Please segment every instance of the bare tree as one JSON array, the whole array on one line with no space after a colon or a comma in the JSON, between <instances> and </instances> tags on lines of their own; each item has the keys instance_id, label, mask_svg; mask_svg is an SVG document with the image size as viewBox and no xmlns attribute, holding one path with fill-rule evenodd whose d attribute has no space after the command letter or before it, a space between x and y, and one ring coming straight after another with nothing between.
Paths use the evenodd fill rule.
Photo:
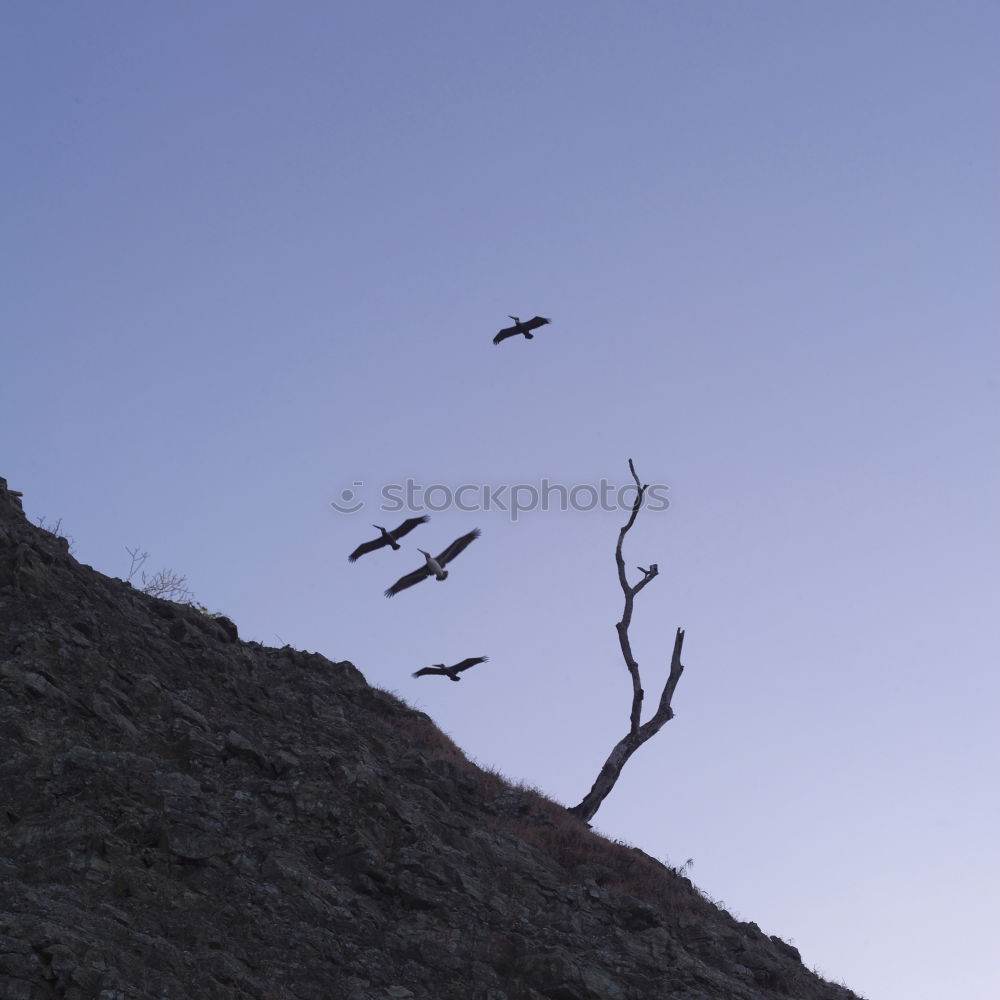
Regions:
<instances>
[{"instance_id":1,"label":"bare tree","mask_svg":"<svg viewBox=\"0 0 1000 1000\"><path fill-rule=\"evenodd\" d=\"M132 562L125 580L131 584L136 574L140 574L141 586L136 587L143 593L178 603L192 604L194 595L188 587L186 577L168 569L159 571L149 577L141 569L148 557L148 552L140 552L139 547L131 548L125 546Z\"/></svg>"},{"instance_id":2,"label":"bare tree","mask_svg":"<svg viewBox=\"0 0 1000 1000\"><path fill-rule=\"evenodd\" d=\"M587 823L595 815L603 801L612 790L626 762L639 747L655 735L674 715L671 704L673 694L684 668L680 660L685 632L681 627L677 629L669 672L655 713L645 724L640 723L644 692L641 685L639 666L632 652L628 632L631 622L635 597L658 573L658 565L652 562L648 568L638 567L644 577L632 587L627 580L622 550L625 537L637 518L648 484L641 485L634 468L633 460L629 459L629 468L636 485L637 494L629 520L620 530L615 553L619 579L624 595L624 609L621 621L616 624L622 654L631 677L633 692L629 731L615 746L600 771L591 789L580 803L567 810Z\"/></svg>"}]
</instances>

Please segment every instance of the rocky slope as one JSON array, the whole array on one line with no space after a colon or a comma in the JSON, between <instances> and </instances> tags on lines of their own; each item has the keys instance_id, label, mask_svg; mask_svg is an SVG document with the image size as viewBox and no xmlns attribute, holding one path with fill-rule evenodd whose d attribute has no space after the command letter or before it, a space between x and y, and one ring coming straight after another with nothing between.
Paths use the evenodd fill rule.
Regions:
<instances>
[{"instance_id":1,"label":"rocky slope","mask_svg":"<svg viewBox=\"0 0 1000 1000\"><path fill-rule=\"evenodd\" d=\"M851 992L820 980L801 965L795 949L714 907L685 879L634 849L602 840L550 802L477 769L423 715L367 683L354 665L290 649L240 642L233 622L142 594L75 561L62 540L26 521L18 498L0 478L0 996L4 1000L123 1000L137 998L288 1000L643 1000L647 998L851 1000Z\"/></svg>"}]
</instances>

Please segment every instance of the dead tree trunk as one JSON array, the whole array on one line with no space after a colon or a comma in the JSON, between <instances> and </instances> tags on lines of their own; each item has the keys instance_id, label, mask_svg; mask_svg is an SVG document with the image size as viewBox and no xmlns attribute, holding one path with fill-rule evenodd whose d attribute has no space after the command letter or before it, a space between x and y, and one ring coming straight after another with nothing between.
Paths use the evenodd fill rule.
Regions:
<instances>
[{"instance_id":1,"label":"dead tree trunk","mask_svg":"<svg viewBox=\"0 0 1000 1000\"><path fill-rule=\"evenodd\" d=\"M614 747L598 775L591 789L581 802L567 811L587 822L595 815L603 801L612 790L626 762L639 747L657 733L674 715L671 704L673 694L684 668L681 662L684 629L677 629L669 672L655 713L644 725L640 722L644 693L642 689L638 663L632 653L628 632L632 617L634 598L658 573L658 566L653 562L648 569L639 568L644 577L634 587L628 583L622 551L625 536L635 522L648 485L641 485L630 458L629 467L637 487L637 496L628 522L620 530L616 551L616 560L619 580L625 599L622 619L616 626L623 657L631 678L633 691L629 731Z\"/></svg>"}]
</instances>

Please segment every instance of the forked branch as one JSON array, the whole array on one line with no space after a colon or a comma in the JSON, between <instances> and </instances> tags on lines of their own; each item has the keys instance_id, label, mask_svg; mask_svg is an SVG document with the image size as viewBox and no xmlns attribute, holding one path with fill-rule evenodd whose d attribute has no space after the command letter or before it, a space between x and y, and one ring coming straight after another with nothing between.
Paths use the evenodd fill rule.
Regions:
<instances>
[{"instance_id":1,"label":"forked branch","mask_svg":"<svg viewBox=\"0 0 1000 1000\"><path fill-rule=\"evenodd\" d=\"M603 801L612 790L626 762L639 747L658 732L674 715L670 702L684 667L681 662L684 633L682 628L677 629L669 673L662 692L656 712L646 723L640 723L644 696L638 663L633 654L628 632L631 623L635 596L659 573L657 564L651 563L648 568L638 567L644 576L634 586L628 582L623 555L623 545L626 535L635 522L643 501L648 484L641 484L634 467L633 461L629 458L629 468L636 485L636 498L628 522L620 529L615 555L619 580L624 596L624 608L622 618L616 625L622 654L631 679L633 692L629 731L613 748L590 791L579 804L569 809L571 813L588 822L596 813Z\"/></svg>"}]
</instances>

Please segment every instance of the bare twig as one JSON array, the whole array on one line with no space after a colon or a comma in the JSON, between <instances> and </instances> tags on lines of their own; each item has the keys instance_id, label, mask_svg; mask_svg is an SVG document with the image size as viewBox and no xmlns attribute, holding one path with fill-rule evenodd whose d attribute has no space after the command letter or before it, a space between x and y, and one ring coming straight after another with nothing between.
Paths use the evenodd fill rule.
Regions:
<instances>
[{"instance_id":1,"label":"bare twig","mask_svg":"<svg viewBox=\"0 0 1000 1000\"><path fill-rule=\"evenodd\" d=\"M148 558L148 552L144 552L140 553L138 547L131 548L125 546L126 550L130 556L131 560L130 567L125 581L131 583L136 573L140 571L142 566Z\"/></svg>"},{"instance_id":2,"label":"bare twig","mask_svg":"<svg viewBox=\"0 0 1000 1000\"><path fill-rule=\"evenodd\" d=\"M167 569L159 571L148 578L143 573L142 577L143 585L140 589L145 594L183 604L192 603L194 595L187 585L186 577Z\"/></svg>"},{"instance_id":3,"label":"bare twig","mask_svg":"<svg viewBox=\"0 0 1000 1000\"><path fill-rule=\"evenodd\" d=\"M148 595L184 604L192 603L194 595L187 585L186 577L168 569L159 571L149 577L141 570L148 557L148 552L140 552L139 547L131 548L125 547L130 556L131 562L126 581L131 583L136 574L140 573L141 585L136 588Z\"/></svg>"}]
</instances>

